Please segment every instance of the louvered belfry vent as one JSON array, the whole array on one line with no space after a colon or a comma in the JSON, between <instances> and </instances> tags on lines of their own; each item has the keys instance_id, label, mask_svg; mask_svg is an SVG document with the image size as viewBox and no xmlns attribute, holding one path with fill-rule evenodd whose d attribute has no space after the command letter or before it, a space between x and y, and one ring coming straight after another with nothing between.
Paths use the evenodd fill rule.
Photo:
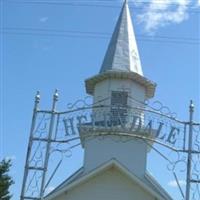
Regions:
<instances>
[{"instance_id":1,"label":"louvered belfry vent","mask_svg":"<svg viewBox=\"0 0 200 200\"><path fill-rule=\"evenodd\" d=\"M112 121L113 125L117 125L121 122L125 123L126 122L127 110L128 94L128 92L122 91L112 91L111 96L111 111Z\"/></svg>"},{"instance_id":2,"label":"louvered belfry vent","mask_svg":"<svg viewBox=\"0 0 200 200\"><path fill-rule=\"evenodd\" d=\"M127 106L128 94L128 92L122 91L112 91L111 98L111 105L114 106L122 106L120 107L124 106Z\"/></svg>"}]
</instances>

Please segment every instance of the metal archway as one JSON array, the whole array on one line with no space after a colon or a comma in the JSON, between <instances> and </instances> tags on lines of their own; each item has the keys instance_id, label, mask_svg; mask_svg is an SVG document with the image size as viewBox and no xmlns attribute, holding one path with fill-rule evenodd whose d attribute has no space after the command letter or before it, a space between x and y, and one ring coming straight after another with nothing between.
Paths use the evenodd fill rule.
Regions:
<instances>
[{"instance_id":1,"label":"metal archway","mask_svg":"<svg viewBox=\"0 0 200 200\"><path fill-rule=\"evenodd\" d=\"M135 102L136 107L113 107L102 104L106 99L102 100L95 105L90 102L88 97L83 100L79 100L73 104L68 104L68 111L60 112L56 111L56 102L59 100L57 90L53 97L52 110L39 110L40 96L38 92L36 96L28 147L21 194L21 200L35 199L42 200L47 193L47 188L54 177L62 162L66 156L68 157L72 156L72 149L80 145L80 131L93 132L93 134L84 134L85 138L104 136L118 136L122 138L137 139L144 141L156 151L160 155L169 161L170 165L170 169L173 173L183 199L188 200L198 200L200 196L200 124L193 121L194 107L192 101L190 105L190 116L189 121L181 121L177 119L174 113L170 112L169 108L157 101L151 104L138 102L130 96L128 99ZM186 166L186 191L183 193L177 177L174 171L176 167L182 161ZM157 149L153 147L152 142L161 145L180 155L186 155L184 159L178 157L176 161L171 161ZM60 154L60 158L54 163L54 167L50 167L49 162L50 157L56 153Z\"/></svg>"}]
</instances>

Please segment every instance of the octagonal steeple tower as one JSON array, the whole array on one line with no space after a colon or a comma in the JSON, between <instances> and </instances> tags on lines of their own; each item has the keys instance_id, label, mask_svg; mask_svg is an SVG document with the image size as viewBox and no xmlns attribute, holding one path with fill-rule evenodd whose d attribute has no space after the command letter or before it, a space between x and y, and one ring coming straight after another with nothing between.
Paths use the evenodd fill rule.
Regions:
<instances>
[{"instance_id":1,"label":"octagonal steeple tower","mask_svg":"<svg viewBox=\"0 0 200 200\"><path fill-rule=\"evenodd\" d=\"M100 131L104 131L107 135L115 133L115 130L119 127L119 123L123 122L127 127L132 126L133 116L133 112L140 120L141 126L143 125L145 101L154 96L155 89L156 85L151 81L144 77L134 31L129 8L127 1L125 1L108 47L102 65L98 74L90 78L85 81L87 93L93 96L93 102L95 106L93 109L93 115L95 115L95 120L94 124L98 127L94 129L86 129L81 131L82 145L85 150L85 157L84 166L86 171L93 169L102 163L114 158L122 163L131 171L139 176L143 176L146 169L146 158L148 150L147 145L143 142L131 139L126 143L120 142L116 143L115 139L120 136L110 136L112 137L117 137L112 141L109 136L100 141L97 137L93 137L92 140L87 140L83 134L98 135ZM131 157L126 157L130 152L132 153Z\"/></svg>"}]
</instances>

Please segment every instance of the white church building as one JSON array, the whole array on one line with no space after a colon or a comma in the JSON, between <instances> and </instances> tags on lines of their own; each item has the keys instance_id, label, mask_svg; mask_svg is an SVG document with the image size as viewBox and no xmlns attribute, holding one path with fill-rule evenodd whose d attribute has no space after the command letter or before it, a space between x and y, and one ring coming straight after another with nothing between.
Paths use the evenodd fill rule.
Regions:
<instances>
[{"instance_id":1,"label":"white church building","mask_svg":"<svg viewBox=\"0 0 200 200\"><path fill-rule=\"evenodd\" d=\"M79 132L81 140L81 144L84 150L84 161L83 166L60 185L44 198L47 200L172 200L172 198L147 171L147 155L150 150L150 148L144 140L130 138L128 135L121 138L119 135L109 134L109 130L113 132L109 127L102 128L91 129L89 124L79 128ZM138 102L144 102L154 96L156 84L144 77L139 55L128 3L125 1L110 42L102 65L99 74L85 80L86 90L88 94L93 96L93 101L95 105L101 105L109 107L112 106L118 106L120 115L125 116L128 110L119 108L119 106L130 107L136 107ZM137 112L142 118L144 114L143 110ZM133 97L136 101L131 101L129 97ZM98 112L98 108L93 108L94 112ZM103 139L98 138L104 133ZM109 112L117 111L114 109ZM116 129L118 127L116 121ZM92 136L88 139L88 135ZM126 142L123 141L125 138Z\"/></svg>"}]
</instances>

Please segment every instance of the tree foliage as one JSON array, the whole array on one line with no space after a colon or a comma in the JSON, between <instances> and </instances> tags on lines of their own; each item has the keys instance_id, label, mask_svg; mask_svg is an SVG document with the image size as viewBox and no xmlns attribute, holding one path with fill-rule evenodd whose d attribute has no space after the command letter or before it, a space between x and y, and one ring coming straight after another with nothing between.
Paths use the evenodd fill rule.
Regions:
<instances>
[{"instance_id":1,"label":"tree foliage","mask_svg":"<svg viewBox=\"0 0 200 200\"><path fill-rule=\"evenodd\" d=\"M12 179L9 174L8 175L11 165L11 160L9 160L3 159L0 163L0 199L3 200L10 200L12 195L11 195L9 191L9 187L14 183Z\"/></svg>"}]
</instances>

